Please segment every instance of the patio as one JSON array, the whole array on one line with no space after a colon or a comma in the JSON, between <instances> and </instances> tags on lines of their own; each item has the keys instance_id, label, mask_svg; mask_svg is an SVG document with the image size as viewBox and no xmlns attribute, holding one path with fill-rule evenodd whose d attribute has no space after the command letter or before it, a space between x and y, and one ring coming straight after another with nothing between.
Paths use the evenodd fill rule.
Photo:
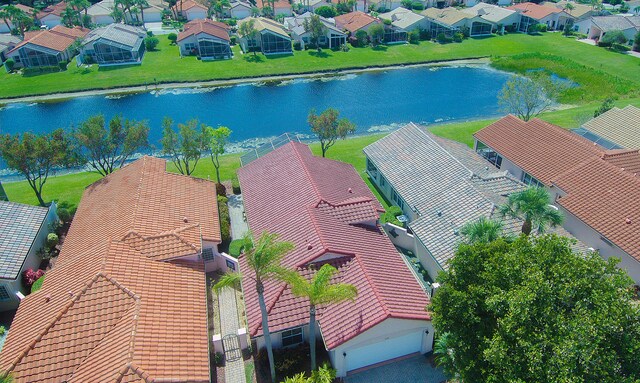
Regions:
<instances>
[{"instance_id":1,"label":"patio","mask_svg":"<svg viewBox=\"0 0 640 383\"><path fill-rule=\"evenodd\" d=\"M443 383L447 381L443 371L435 366L432 355L427 356L417 355L389 363L367 369L348 376L343 380L347 383L393 382L396 383Z\"/></svg>"}]
</instances>

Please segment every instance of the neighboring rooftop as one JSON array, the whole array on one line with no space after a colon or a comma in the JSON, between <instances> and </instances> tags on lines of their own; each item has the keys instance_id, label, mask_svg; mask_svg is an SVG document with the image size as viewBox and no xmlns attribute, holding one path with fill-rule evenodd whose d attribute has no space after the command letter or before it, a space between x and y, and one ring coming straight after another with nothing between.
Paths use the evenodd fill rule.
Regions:
<instances>
[{"instance_id":1,"label":"neighboring rooftop","mask_svg":"<svg viewBox=\"0 0 640 383\"><path fill-rule=\"evenodd\" d=\"M577 2L573 1L560 1L556 3L549 1L540 4L544 6L554 7L561 10L578 19L579 19L594 12L594 8L590 5L586 4L581 4ZM567 9L567 5L571 5L572 9Z\"/></svg>"},{"instance_id":2,"label":"neighboring rooftop","mask_svg":"<svg viewBox=\"0 0 640 383\"><path fill-rule=\"evenodd\" d=\"M91 31L80 27L68 28L61 25L58 25L50 30L44 30L27 32L24 37L24 40L15 47L11 52L12 52L27 44L31 44L50 49L55 51L62 52L69 48L75 41L82 38L88 34Z\"/></svg>"},{"instance_id":3,"label":"neighboring rooftop","mask_svg":"<svg viewBox=\"0 0 640 383\"><path fill-rule=\"evenodd\" d=\"M230 41L229 30L229 26L221 22L215 21L208 19L199 19L188 22L184 26L183 31L179 33L177 41L180 41L188 37L202 33L216 37L226 41Z\"/></svg>"},{"instance_id":4,"label":"neighboring rooftop","mask_svg":"<svg viewBox=\"0 0 640 383\"><path fill-rule=\"evenodd\" d=\"M41 228L46 225L46 219L49 209L45 207L34 206L5 201L0 197L0 279L6 279L13 280L18 279L23 264ZM1 184L0 186L0 192L3 192Z\"/></svg>"},{"instance_id":5,"label":"neighboring rooftop","mask_svg":"<svg viewBox=\"0 0 640 383\"><path fill-rule=\"evenodd\" d=\"M215 185L211 182L165 172L166 161L150 157L143 157L87 187L54 268L50 270L40 290L28 296L21 302L0 357L0 369L11 373L17 381L42 382L161 382L209 382L209 348L205 273L201 261L176 259L197 254L204 241L220 241Z\"/></svg>"},{"instance_id":6,"label":"neighboring rooftop","mask_svg":"<svg viewBox=\"0 0 640 383\"><path fill-rule=\"evenodd\" d=\"M613 30L617 30L640 29L640 16L618 15L612 15L608 16L597 16L591 18L592 23L596 25L601 31L605 32Z\"/></svg>"},{"instance_id":7,"label":"neighboring rooftop","mask_svg":"<svg viewBox=\"0 0 640 383\"><path fill-rule=\"evenodd\" d=\"M536 20L540 20L552 14L562 12L562 10L552 6L546 6L533 3L529 2L520 3L507 7L507 9L514 10L519 12L523 15L531 18Z\"/></svg>"},{"instance_id":8,"label":"neighboring rooftop","mask_svg":"<svg viewBox=\"0 0 640 383\"><path fill-rule=\"evenodd\" d=\"M57 16L61 17L63 13L66 9L67 5L65 1L61 1L61 2L55 4L49 5L42 9L36 16L37 19L41 19L51 14Z\"/></svg>"},{"instance_id":9,"label":"neighboring rooftop","mask_svg":"<svg viewBox=\"0 0 640 383\"><path fill-rule=\"evenodd\" d=\"M387 13L382 13L377 16L382 19L387 19L391 21L394 26L402 29L414 26L417 23L425 19L425 17L412 11L402 7L399 7Z\"/></svg>"},{"instance_id":10,"label":"neighboring rooftop","mask_svg":"<svg viewBox=\"0 0 640 383\"><path fill-rule=\"evenodd\" d=\"M469 14L458 10L458 9L451 7L442 9L434 8L428 8L424 10L420 13L429 19L442 25L448 26L452 26L457 23L463 20L473 17Z\"/></svg>"},{"instance_id":11,"label":"neighboring rooftop","mask_svg":"<svg viewBox=\"0 0 640 383\"><path fill-rule=\"evenodd\" d=\"M11 48L20 43L21 39L16 36L15 36L8 34L0 34L0 52L1 52L7 49Z\"/></svg>"},{"instance_id":12,"label":"neighboring rooftop","mask_svg":"<svg viewBox=\"0 0 640 383\"><path fill-rule=\"evenodd\" d=\"M259 31L267 30L284 37L289 38L289 36L283 25L273 20L262 17L252 18L245 18L237 23L241 24L250 20L255 20L254 25L255 29Z\"/></svg>"},{"instance_id":13,"label":"neighboring rooftop","mask_svg":"<svg viewBox=\"0 0 640 383\"><path fill-rule=\"evenodd\" d=\"M274 6L276 10L279 9L284 9L292 7L288 0L276 0ZM264 0L257 0L256 3L259 8L262 8L266 6L271 6L269 2L269 4L264 4Z\"/></svg>"},{"instance_id":14,"label":"neighboring rooftop","mask_svg":"<svg viewBox=\"0 0 640 383\"><path fill-rule=\"evenodd\" d=\"M640 149L640 108L630 105L622 109L615 107L595 118L583 124L583 128L601 137L618 145L623 148L632 149Z\"/></svg>"},{"instance_id":15,"label":"neighboring rooftop","mask_svg":"<svg viewBox=\"0 0 640 383\"><path fill-rule=\"evenodd\" d=\"M365 13L359 11L355 11L341 15L335 17L336 26L343 30L347 30L354 33L363 28L367 27L371 24L379 21L379 20Z\"/></svg>"},{"instance_id":16,"label":"neighboring rooftop","mask_svg":"<svg viewBox=\"0 0 640 383\"><path fill-rule=\"evenodd\" d=\"M495 23L500 23L506 18L511 16L516 13L516 11L508 9L491 4L481 2L469 8L463 8L461 11L468 14L472 16L478 16L483 19L490 22Z\"/></svg>"},{"instance_id":17,"label":"neighboring rooftop","mask_svg":"<svg viewBox=\"0 0 640 383\"><path fill-rule=\"evenodd\" d=\"M187 11L193 8L199 8L204 10L208 10L206 6L201 3L194 0L179 0L174 6L173 8L178 11Z\"/></svg>"},{"instance_id":18,"label":"neighboring rooftop","mask_svg":"<svg viewBox=\"0 0 640 383\"><path fill-rule=\"evenodd\" d=\"M284 257L283 265L297 270L310 277L313 268L328 262L340 270L335 281L356 285L359 295L354 302L347 302L320 308L318 315L324 341L327 348L332 349L388 318L428 320L431 316L425 309L430 300L386 235L376 223L381 206L354 168L349 164L314 156L305 144L290 142L243 166L237 173L242 187L248 224L255 236L265 230L280 235L280 240L293 242L296 248ZM308 302L301 298L295 298L285 283L269 281L265 289L271 331L280 331L308 323ZM242 272L250 334L255 337L262 334L260 312L255 291L251 284L245 258L240 257L240 267Z\"/></svg>"},{"instance_id":19,"label":"neighboring rooftop","mask_svg":"<svg viewBox=\"0 0 640 383\"><path fill-rule=\"evenodd\" d=\"M114 23L91 31L86 37L83 42L84 45L101 39L109 41L136 51L143 43L146 33L140 28L123 24Z\"/></svg>"},{"instance_id":20,"label":"neighboring rooftop","mask_svg":"<svg viewBox=\"0 0 640 383\"><path fill-rule=\"evenodd\" d=\"M314 14L310 12L306 12L302 14L292 17L288 17L284 19L284 24L293 32L300 36L306 32L304 25L305 20L311 18ZM335 20L329 19L319 16L320 21L324 24L326 28L334 32L339 34L343 34L343 32L335 26Z\"/></svg>"}]
</instances>

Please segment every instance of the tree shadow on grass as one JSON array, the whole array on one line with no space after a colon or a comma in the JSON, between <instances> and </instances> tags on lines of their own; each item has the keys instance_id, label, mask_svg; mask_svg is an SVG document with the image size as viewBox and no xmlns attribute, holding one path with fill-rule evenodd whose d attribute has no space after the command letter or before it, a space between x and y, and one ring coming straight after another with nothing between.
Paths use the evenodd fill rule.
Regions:
<instances>
[{"instance_id":1,"label":"tree shadow on grass","mask_svg":"<svg viewBox=\"0 0 640 383\"><path fill-rule=\"evenodd\" d=\"M312 51L310 51L309 54L311 56L321 58L325 58L332 57L332 56L329 52L321 51L319 52L316 50Z\"/></svg>"},{"instance_id":2,"label":"tree shadow on grass","mask_svg":"<svg viewBox=\"0 0 640 383\"><path fill-rule=\"evenodd\" d=\"M117 70L123 68L127 68L136 67L140 66L140 63L136 63L138 64L123 65L107 66L99 66L98 69L99 72L105 72Z\"/></svg>"},{"instance_id":3,"label":"tree shadow on grass","mask_svg":"<svg viewBox=\"0 0 640 383\"><path fill-rule=\"evenodd\" d=\"M272 59L276 59L287 58L293 56L293 55L292 51L291 53L285 53L273 54L265 55L266 58L271 60Z\"/></svg>"},{"instance_id":4,"label":"tree shadow on grass","mask_svg":"<svg viewBox=\"0 0 640 383\"><path fill-rule=\"evenodd\" d=\"M497 36L498 35L491 34L491 35L473 36L469 37L470 39L477 40L481 40L493 38Z\"/></svg>"},{"instance_id":5,"label":"tree shadow on grass","mask_svg":"<svg viewBox=\"0 0 640 383\"><path fill-rule=\"evenodd\" d=\"M264 56L262 55L255 55L252 53L246 53L248 54L244 54L243 59L247 62L259 63L264 61Z\"/></svg>"},{"instance_id":6,"label":"tree shadow on grass","mask_svg":"<svg viewBox=\"0 0 640 383\"><path fill-rule=\"evenodd\" d=\"M384 45L379 45L372 47L372 50L377 51L386 51L388 50L388 46Z\"/></svg>"}]
</instances>

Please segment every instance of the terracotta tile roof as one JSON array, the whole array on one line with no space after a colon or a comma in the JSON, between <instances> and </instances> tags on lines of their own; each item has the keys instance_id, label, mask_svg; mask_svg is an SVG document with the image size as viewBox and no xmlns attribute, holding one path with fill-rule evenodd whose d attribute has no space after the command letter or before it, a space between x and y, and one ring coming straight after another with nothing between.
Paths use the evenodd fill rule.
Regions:
<instances>
[{"instance_id":1,"label":"terracotta tile roof","mask_svg":"<svg viewBox=\"0 0 640 383\"><path fill-rule=\"evenodd\" d=\"M635 149L629 150L621 149L616 150L608 150L602 155L602 159L619 168L620 169L633 174L640 174L640 150Z\"/></svg>"},{"instance_id":2,"label":"terracotta tile roof","mask_svg":"<svg viewBox=\"0 0 640 383\"><path fill-rule=\"evenodd\" d=\"M219 238L215 188L211 183L165 172L165 161L146 156L89 186L85 192L54 269L48 272L41 290L28 296L21 302L0 357L0 369L11 372L17 382L99 382L136 381L209 382L209 354L205 278L202 263L177 260L166 262L157 261L185 253L185 248L179 246L177 251L170 250L175 243L187 242L192 249L201 247L197 227L204 234ZM170 237L169 243L146 245L133 231L145 238Z\"/></svg>"},{"instance_id":3,"label":"terracotta tile roof","mask_svg":"<svg viewBox=\"0 0 640 383\"><path fill-rule=\"evenodd\" d=\"M340 15L335 17L336 26L343 30L347 30L354 33L361 29L366 27L372 23L380 23L379 20L365 13L358 11Z\"/></svg>"},{"instance_id":4,"label":"terracotta tile roof","mask_svg":"<svg viewBox=\"0 0 640 383\"><path fill-rule=\"evenodd\" d=\"M277 0L274 5L275 9L286 9L291 7L291 5L288 0ZM264 0L257 0L256 4L257 4L258 7L262 9L266 6L270 6L270 3L265 5Z\"/></svg>"},{"instance_id":5,"label":"terracotta tile roof","mask_svg":"<svg viewBox=\"0 0 640 383\"><path fill-rule=\"evenodd\" d=\"M33 14L34 8L30 7L26 5L21 4L17 3L19 4L14 4L15 7L21 10L26 13L27 13L28 16L30 16Z\"/></svg>"},{"instance_id":6,"label":"terracotta tile roof","mask_svg":"<svg viewBox=\"0 0 640 383\"><path fill-rule=\"evenodd\" d=\"M177 41L180 41L188 37L202 33L203 33L222 39L226 41L230 41L229 32L229 26L221 22L205 19L197 19L199 20L194 20L184 25L184 30L179 33Z\"/></svg>"},{"instance_id":7,"label":"terracotta tile roof","mask_svg":"<svg viewBox=\"0 0 640 383\"><path fill-rule=\"evenodd\" d=\"M10 53L15 51L25 45L31 44L61 52L67 50L77 39L81 39L88 34L91 30L79 27L69 28L59 25L49 30L27 32L23 41L14 48Z\"/></svg>"},{"instance_id":8,"label":"terracotta tile roof","mask_svg":"<svg viewBox=\"0 0 640 383\"><path fill-rule=\"evenodd\" d=\"M428 320L430 315L425 309L429 299L386 235L373 221L382 208L371 192L351 165L314 156L306 145L291 142L252 162L240 169L238 173L243 192L248 223L256 237L264 230L279 234L282 240L294 242L295 249L284 258L283 265L296 269L306 275L311 275L311 266L317 267L329 261L340 270L336 280L356 285L359 291L356 301L321 308L319 315L320 328L327 348L332 349L389 317ZM275 332L308 323L308 301L292 296L285 284L268 282L265 287L265 297L269 313L270 329ZM250 335L261 336L261 319L257 298L244 257L240 258Z\"/></svg>"},{"instance_id":9,"label":"terracotta tile roof","mask_svg":"<svg viewBox=\"0 0 640 383\"><path fill-rule=\"evenodd\" d=\"M602 153L602 148L580 136L560 127L535 118L527 122L523 121L512 115L508 115L474 134L475 138L493 149L501 155L546 185L550 185L552 179L570 169L585 160Z\"/></svg>"},{"instance_id":10,"label":"terracotta tile roof","mask_svg":"<svg viewBox=\"0 0 640 383\"><path fill-rule=\"evenodd\" d=\"M555 7L549 6L539 5L534 3L528 2L516 4L506 8L509 9L518 11L522 14L533 19L538 20L542 19L552 14L559 13L563 11Z\"/></svg>"},{"instance_id":11,"label":"terracotta tile roof","mask_svg":"<svg viewBox=\"0 0 640 383\"><path fill-rule=\"evenodd\" d=\"M37 19L41 19L49 15L53 15L61 17L62 13L66 10L67 5L65 1L62 1L56 4L50 5L42 9L36 16Z\"/></svg>"},{"instance_id":12,"label":"terracotta tile roof","mask_svg":"<svg viewBox=\"0 0 640 383\"><path fill-rule=\"evenodd\" d=\"M183 10L181 11L186 11L191 9L194 8L199 8L204 10L208 10L208 8L204 5L196 1L192 0L182 0L182 1L178 1L174 6L173 8L178 11ZM182 2L182 6L180 3Z\"/></svg>"}]
</instances>

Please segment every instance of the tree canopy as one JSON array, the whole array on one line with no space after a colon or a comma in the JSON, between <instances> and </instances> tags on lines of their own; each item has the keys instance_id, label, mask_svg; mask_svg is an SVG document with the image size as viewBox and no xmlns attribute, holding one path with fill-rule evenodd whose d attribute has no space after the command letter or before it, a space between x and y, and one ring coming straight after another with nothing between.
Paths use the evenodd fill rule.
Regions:
<instances>
[{"instance_id":1,"label":"tree canopy","mask_svg":"<svg viewBox=\"0 0 640 383\"><path fill-rule=\"evenodd\" d=\"M498 95L498 103L504 113L512 113L524 121L528 121L532 118L547 110L554 105L559 95L566 87L562 83L553 80L548 76L543 74L533 76L529 78L518 76L514 76L509 80L505 84Z\"/></svg>"},{"instance_id":2,"label":"tree canopy","mask_svg":"<svg viewBox=\"0 0 640 383\"><path fill-rule=\"evenodd\" d=\"M632 281L625 272L617 267L617 259L604 260L595 252L584 254L573 253L568 239L552 235L533 238L522 236L510 243L502 238L489 243L461 244L447 271L440 272L438 279L442 286L431 300L435 329L441 334L446 334L446 351L438 350L438 354L450 356L443 366L449 374L467 382L526 382L533 383L580 382L631 383L640 380L640 309Z\"/></svg>"},{"instance_id":3,"label":"tree canopy","mask_svg":"<svg viewBox=\"0 0 640 383\"><path fill-rule=\"evenodd\" d=\"M207 126L199 123L197 119L190 120L185 124L179 124L177 133L173 127L174 124L171 118L165 117L162 124L163 128L163 136L161 140L162 148L162 153L169 156L176 167L181 174L190 175L195 171L197 165L203 153L207 148L209 143L208 141Z\"/></svg>"},{"instance_id":4,"label":"tree canopy","mask_svg":"<svg viewBox=\"0 0 640 383\"><path fill-rule=\"evenodd\" d=\"M208 144L213 165L216 170L216 175L217 183L220 184L221 183L220 176L220 167L219 156L225 153L225 148L228 142L229 137L232 132L230 128L223 126L217 128L207 127L208 140L209 138Z\"/></svg>"},{"instance_id":5,"label":"tree canopy","mask_svg":"<svg viewBox=\"0 0 640 383\"><path fill-rule=\"evenodd\" d=\"M327 28L322 21L318 15L313 15L305 19L303 24L305 31L310 34L310 42L320 51L321 49L319 43L320 38L326 35L327 31Z\"/></svg>"},{"instance_id":6,"label":"tree canopy","mask_svg":"<svg viewBox=\"0 0 640 383\"><path fill-rule=\"evenodd\" d=\"M319 114L318 116L313 108L308 115L308 122L312 131L318 138L321 144L322 156L325 157L327 150L335 144L338 139L345 139L348 134L353 134L356 130L356 126L346 118L339 119L339 113L335 108L330 108Z\"/></svg>"},{"instance_id":7,"label":"tree canopy","mask_svg":"<svg viewBox=\"0 0 640 383\"><path fill-rule=\"evenodd\" d=\"M550 205L551 201L550 195L544 187L531 187L517 193L510 194L506 203L498 208L503 217L508 216L523 220L522 230L522 234L529 235L534 227L538 233L542 233L546 230L547 226L555 227L561 224L563 220L563 216L555 206Z\"/></svg>"}]
</instances>

